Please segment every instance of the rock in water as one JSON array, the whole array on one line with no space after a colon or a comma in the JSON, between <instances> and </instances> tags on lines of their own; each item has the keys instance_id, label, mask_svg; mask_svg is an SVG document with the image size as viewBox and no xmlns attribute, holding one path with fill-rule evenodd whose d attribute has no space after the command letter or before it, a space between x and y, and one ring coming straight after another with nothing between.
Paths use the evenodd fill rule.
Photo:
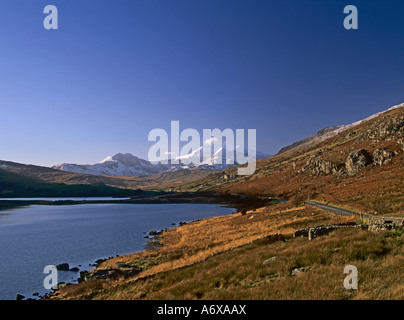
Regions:
<instances>
[{"instance_id":1,"label":"rock in water","mask_svg":"<svg viewBox=\"0 0 404 320\"><path fill-rule=\"evenodd\" d=\"M61 263L63 264L58 264L56 267L57 270L62 271L69 271L69 264L67 263Z\"/></svg>"}]
</instances>

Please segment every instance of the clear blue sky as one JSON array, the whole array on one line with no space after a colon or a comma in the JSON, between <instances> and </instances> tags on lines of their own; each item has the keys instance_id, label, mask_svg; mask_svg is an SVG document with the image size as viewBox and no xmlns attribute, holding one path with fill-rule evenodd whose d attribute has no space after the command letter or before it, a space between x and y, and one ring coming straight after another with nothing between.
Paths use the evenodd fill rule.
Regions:
<instances>
[{"instance_id":1,"label":"clear blue sky","mask_svg":"<svg viewBox=\"0 0 404 320\"><path fill-rule=\"evenodd\" d=\"M182 128L257 129L257 150L274 154L282 147L328 126L353 122L404 101L404 1L302 0L290 1L228 0L0 0L0 159L48 166L62 162L93 163L117 152L127 152L145 158L152 143L147 141L148 132L155 128L169 129L170 120L179 120ZM343 8L349 4L357 5L359 12L359 30L346 31L343 27ZM59 30L48 31L43 28L43 8L50 3L59 9Z\"/></svg>"}]
</instances>

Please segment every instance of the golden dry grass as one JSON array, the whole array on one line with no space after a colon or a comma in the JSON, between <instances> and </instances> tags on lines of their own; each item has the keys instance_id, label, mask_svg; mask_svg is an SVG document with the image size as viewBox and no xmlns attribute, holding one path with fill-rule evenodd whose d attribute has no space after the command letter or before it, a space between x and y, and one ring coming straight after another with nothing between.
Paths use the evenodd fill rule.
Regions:
<instances>
[{"instance_id":1,"label":"golden dry grass","mask_svg":"<svg viewBox=\"0 0 404 320\"><path fill-rule=\"evenodd\" d=\"M404 273L403 236L391 236L386 233L375 234L370 232L346 229L311 241L304 239L295 239L285 243L279 242L268 245L259 241L251 245L218 255L203 263L157 275L152 278L128 283L96 293L91 297L98 299L131 299L139 297L146 299L255 299L371 299L404 299L402 276ZM343 281L346 276L343 272L344 267L349 264L356 265L359 273L359 290L346 290L343 286ZM305 272L293 277L290 273L293 268L302 266L310 268ZM264 266L263 261L272 256L277 256L276 261Z\"/></svg>"},{"instance_id":2,"label":"golden dry grass","mask_svg":"<svg viewBox=\"0 0 404 320\"><path fill-rule=\"evenodd\" d=\"M161 277L176 270L180 272L188 269L191 265L195 264L192 268L200 268L223 255L231 255L238 250L245 250L243 246L257 240L270 234L281 233L290 236L294 230L310 225L325 224L352 220L352 218L341 217L313 208L301 207L276 211L275 207L263 208L253 211L249 211L247 215L236 214L206 219L187 224L177 228L169 230L160 236L160 240L163 246L159 248L112 259L103 263L98 269L110 269L117 268L122 263L141 266L144 271L130 279L122 279L101 284L96 289L94 282L89 287L86 282L64 288L53 298L90 298L130 299L141 297L143 291L138 289L134 290L125 289L136 283L135 287L144 282L145 277L154 275L150 280L156 276ZM224 264L221 269L233 268ZM101 295L95 292L105 292L105 289L108 293ZM275 244L274 249L278 246L284 244ZM205 263L197 263L206 259Z\"/></svg>"}]
</instances>

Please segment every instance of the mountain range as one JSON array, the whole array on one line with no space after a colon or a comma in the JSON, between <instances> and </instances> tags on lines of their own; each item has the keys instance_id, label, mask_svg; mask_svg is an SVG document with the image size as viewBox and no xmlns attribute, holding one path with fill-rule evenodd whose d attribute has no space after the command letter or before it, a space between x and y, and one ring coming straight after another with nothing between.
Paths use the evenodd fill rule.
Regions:
<instances>
[{"instance_id":1,"label":"mountain range","mask_svg":"<svg viewBox=\"0 0 404 320\"><path fill-rule=\"evenodd\" d=\"M5 192L11 196L14 192L32 188L40 190L44 188L42 182L51 184L108 186L127 189L170 189L194 191L208 191L265 196L271 195L280 198L306 197L317 194L334 202L344 199L366 207L368 202L381 201L381 197L391 193L394 201L392 208L404 207L404 200L401 196L404 188L404 168L403 164L404 144L404 104L400 104L362 120L350 124L326 128L310 136L283 148L274 157L258 153L256 172L250 176L236 176L237 164L216 164L213 158L208 161L197 164L157 165L129 154L117 154L92 165L62 164L51 168L5 161L0 161L0 193Z\"/></svg>"},{"instance_id":2,"label":"mountain range","mask_svg":"<svg viewBox=\"0 0 404 320\"><path fill-rule=\"evenodd\" d=\"M172 172L181 170L196 169L216 171L220 171L226 169L236 166L238 163L231 164L226 161L226 151L225 146L216 151L210 158L204 161L201 157L202 146L191 153L186 155L174 158L175 161L179 161L179 164L163 164L159 163L155 164L143 159L141 159L129 153L118 153L112 156L107 157L98 163L90 165L85 165L65 163L54 166L51 168L68 172L107 176L146 176L166 172ZM256 160L260 160L271 156L261 152L256 152ZM235 161L240 150L234 150ZM221 163L218 161L221 156Z\"/></svg>"}]
</instances>

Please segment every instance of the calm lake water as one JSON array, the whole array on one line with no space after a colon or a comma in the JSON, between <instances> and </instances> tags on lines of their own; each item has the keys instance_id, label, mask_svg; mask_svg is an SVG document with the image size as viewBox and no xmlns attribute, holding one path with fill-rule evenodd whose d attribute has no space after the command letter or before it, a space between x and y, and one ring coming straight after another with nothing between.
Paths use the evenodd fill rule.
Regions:
<instances>
[{"instance_id":1,"label":"calm lake water","mask_svg":"<svg viewBox=\"0 0 404 320\"><path fill-rule=\"evenodd\" d=\"M80 266L80 271L92 269L89 265L94 263L96 259L126 254L143 250L147 241L145 232L173 227L171 223L187 222L199 219L233 213L234 209L222 207L218 205L205 204L84 204L68 206L46 206L34 205L29 207L0 211L0 299L15 299L17 293L21 294L28 298L33 298L32 293L39 292L41 296L47 292L43 287L43 281L47 274L43 274L43 270L46 265L55 265L66 262L70 264L70 268ZM78 272L58 271L59 282L77 282Z\"/></svg>"}]
</instances>

